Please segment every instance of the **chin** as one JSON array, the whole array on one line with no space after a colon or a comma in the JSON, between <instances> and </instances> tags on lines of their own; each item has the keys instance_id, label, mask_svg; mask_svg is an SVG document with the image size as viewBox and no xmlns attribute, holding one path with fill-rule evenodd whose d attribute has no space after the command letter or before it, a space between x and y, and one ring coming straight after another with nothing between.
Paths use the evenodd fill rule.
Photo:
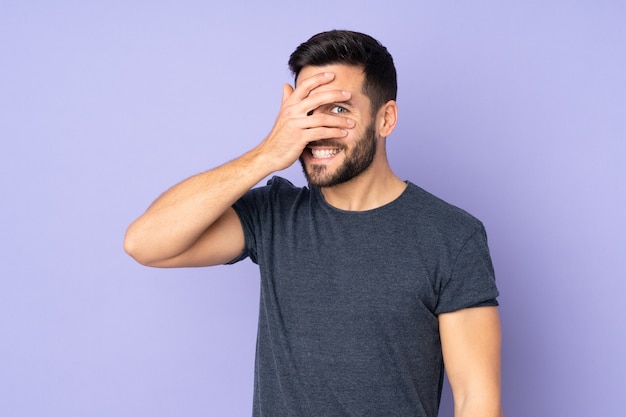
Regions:
<instances>
[{"instance_id":1,"label":"chin","mask_svg":"<svg viewBox=\"0 0 626 417\"><path fill-rule=\"evenodd\" d=\"M329 170L328 166L321 164L314 164L307 166L303 164L303 172L309 185L320 188L327 188L339 185L349 181L356 176L351 175L341 169Z\"/></svg>"}]
</instances>

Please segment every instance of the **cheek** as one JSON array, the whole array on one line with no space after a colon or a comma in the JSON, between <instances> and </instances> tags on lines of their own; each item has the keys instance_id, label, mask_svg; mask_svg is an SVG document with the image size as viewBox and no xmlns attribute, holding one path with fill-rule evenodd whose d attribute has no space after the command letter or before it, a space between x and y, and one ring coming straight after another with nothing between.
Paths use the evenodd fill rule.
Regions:
<instances>
[{"instance_id":1,"label":"cheek","mask_svg":"<svg viewBox=\"0 0 626 417\"><path fill-rule=\"evenodd\" d=\"M346 129L348 130L348 134L344 138L352 141L357 140L363 137L365 129L364 130L364 126L360 121L353 119L355 123L355 126L350 129Z\"/></svg>"}]
</instances>

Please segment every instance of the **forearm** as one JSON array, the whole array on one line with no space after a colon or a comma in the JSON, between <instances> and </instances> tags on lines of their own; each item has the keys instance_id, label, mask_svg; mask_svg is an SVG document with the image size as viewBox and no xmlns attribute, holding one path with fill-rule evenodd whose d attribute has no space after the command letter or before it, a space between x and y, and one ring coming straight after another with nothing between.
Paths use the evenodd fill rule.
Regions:
<instances>
[{"instance_id":1,"label":"forearm","mask_svg":"<svg viewBox=\"0 0 626 417\"><path fill-rule=\"evenodd\" d=\"M192 246L207 229L241 196L261 180L272 172L271 165L262 152L255 148L242 156L217 168L198 174L185 180L166 191L136 220L128 227L124 242L125 250L140 263L148 265L177 256Z\"/></svg>"},{"instance_id":2,"label":"forearm","mask_svg":"<svg viewBox=\"0 0 626 417\"><path fill-rule=\"evenodd\" d=\"M454 417L502 417L502 410L499 398L495 397L493 398L471 399L458 403L455 401L455 407Z\"/></svg>"},{"instance_id":3,"label":"forearm","mask_svg":"<svg viewBox=\"0 0 626 417\"><path fill-rule=\"evenodd\" d=\"M355 126L351 119L328 114L308 116L309 112L325 104L344 101L350 98L349 94L339 90L330 90L309 96L312 90L333 80L334 74L320 73L302 81L296 91L289 85L283 86L283 99L279 115L269 135L255 148L237 159L212 170L199 174L184 181L168 190L153 203L144 214L128 227L124 243L125 250L141 264L157 266L202 265L222 262L239 243L232 244L226 250L217 248L232 242L228 235L233 231L233 221L218 222L227 211L237 199L269 174L287 168L297 160L309 142L329 138L340 138L347 135L347 130ZM180 260L182 254L193 254L195 248L203 251L207 246L219 253L219 257L200 254L201 260L185 258L182 262L171 262L175 259Z\"/></svg>"}]
</instances>

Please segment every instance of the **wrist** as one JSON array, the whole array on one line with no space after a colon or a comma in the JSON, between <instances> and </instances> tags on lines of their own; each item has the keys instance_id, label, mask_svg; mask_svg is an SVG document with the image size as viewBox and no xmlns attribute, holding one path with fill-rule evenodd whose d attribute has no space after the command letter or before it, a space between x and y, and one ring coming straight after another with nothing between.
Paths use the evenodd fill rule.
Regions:
<instances>
[{"instance_id":1,"label":"wrist","mask_svg":"<svg viewBox=\"0 0 626 417\"><path fill-rule=\"evenodd\" d=\"M285 169L292 165L296 160L290 160L286 161L284 155L277 156L275 152L269 152L265 149L264 144L260 144L244 155L245 163L246 168L255 172L263 178L274 173Z\"/></svg>"}]
</instances>

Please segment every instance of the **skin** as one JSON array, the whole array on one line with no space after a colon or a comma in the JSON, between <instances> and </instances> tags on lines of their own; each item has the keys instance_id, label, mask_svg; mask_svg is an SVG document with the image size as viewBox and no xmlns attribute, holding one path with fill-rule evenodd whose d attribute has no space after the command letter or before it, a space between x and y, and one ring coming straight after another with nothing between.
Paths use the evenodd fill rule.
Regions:
<instances>
[{"instance_id":1,"label":"skin","mask_svg":"<svg viewBox=\"0 0 626 417\"><path fill-rule=\"evenodd\" d=\"M388 101L372 115L369 98L360 90L364 77L361 68L342 65L330 65L322 67L306 67L299 73L297 86L284 85L280 110L271 131L261 143L240 157L221 166L189 178L166 191L136 220L128 227L124 242L125 250L141 264L157 267L197 267L223 264L237 257L244 248L243 230L237 216L231 206L246 192L268 175L286 168L299 160L312 183L320 184L324 197L329 204L344 210L367 210L382 206L397 198L407 185L392 172L387 159L385 142L396 126L398 111L395 101ZM439 315L439 321L444 361L454 397L456 417L500 417L500 327L497 309L493 307L479 307ZM375 146L375 154L356 177L337 183L331 179L350 161L364 161L358 150ZM319 154L315 151L326 151L328 155Z\"/></svg>"},{"instance_id":2,"label":"skin","mask_svg":"<svg viewBox=\"0 0 626 417\"><path fill-rule=\"evenodd\" d=\"M447 313L439 315L440 333L444 362L454 399L454 417L478 417L483 416L502 417L500 368L501 330L497 307L478 307L476 308L462 309L451 313Z\"/></svg>"},{"instance_id":3,"label":"skin","mask_svg":"<svg viewBox=\"0 0 626 417\"><path fill-rule=\"evenodd\" d=\"M387 159L385 143L387 138L394 130L397 120L397 104L393 101L388 102L372 115L369 99L362 91L364 76L360 68L342 65L330 65L322 68L316 67L305 67L300 72L299 79L305 79L321 71L328 71L335 74L335 78L330 82L316 88L312 94L321 94L336 88L350 92L350 98L341 102L321 106L314 111L313 115L337 110L333 106L339 105L344 109L341 114L354 122L354 126L344 138L335 138L336 146L324 146L324 142L308 148L331 150L341 148L343 149L331 158L315 159L307 148L302 155L301 161L306 171L311 172L315 165L323 167L327 178L337 171L353 154L359 143L367 137L367 128L372 126L376 145L376 153L369 167L358 176L335 186L322 188L322 192L327 202L343 210L368 210L384 205L398 197L405 190L406 184L393 173Z\"/></svg>"}]
</instances>

